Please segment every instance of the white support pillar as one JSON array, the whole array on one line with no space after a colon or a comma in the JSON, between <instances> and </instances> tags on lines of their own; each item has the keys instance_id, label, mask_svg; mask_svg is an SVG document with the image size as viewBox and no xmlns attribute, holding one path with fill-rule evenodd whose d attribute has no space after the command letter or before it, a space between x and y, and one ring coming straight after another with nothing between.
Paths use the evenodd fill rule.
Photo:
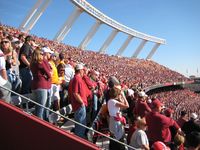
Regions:
<instances>
[{"instance_id":1,"label":"white support pillar","mask_svg":"<svg viewBox=\"0 0 200 150\"><path fill-rule=\"evenodd\" d=\"M79 46L80 49L85 50L87 46L90 42L92 38L95 34L99 28L101 24L101 22L97 20L96 20L95 24L91 27L90 31L89 31L82 41Z\"/></svg>"},{"instance_id":2,"label":"white support pillar","mask_svg":"<svg viewBox=\"0 0 200 150\"><path fill-rule=\"evenodd\" d=\"M27 32L28 33L33 27L41 16L48 6L51 0L45 0L41 7L40 8L36 13L34 17L30 22L28 26L25 28L25 32Z\"/></svg>"},{"instance_id":3,"label":"white support pillar","mask_svg":"<svg viewBox=\"0 0 200 150\"><path fill-rule=\"evenodd\" d=\"M42 0L38 0L32 8L28 14L24 19L20 25L19 28L19 30L24 30L26 26L32 18L37 11L42 2Z\"/></svg>"},{"instance_id":4,"label":"white support pillar","mask_svg":"<svg viewBox=\"0 0 200 150\"><path fill-rule=\"evenodd\" d=\"M60 30L59 30L54 38L54 40L59 41L57 42L61 42L65 37L71 29L71 28L73 24L83 11L77 7L75 7L74 11L72 13L66 21Z\"/></svg>"},{"instance_id":5,"label":"white support pillar","mask_svg":"<svg viewBox=\"0 0 200 150\"><path fill-rule=\"evenodd\" d=\"M123 44L117 52L116 54L117 56L121 56L124 51L130 42L132 40L133 36L129 35Z\"/></svg>"},{"instance_id":6,"label":"white support pillar","mask_svg":"<svg viewBox=\"0 0 200 150\"><path fill-rule=\"evenodd\" d=\"M135 52L132 56L132 58L137 58L137 57L142 49L145 45L147 41L148 40L142 40L142 41L138 47Z\"/></svg>"},{"instance_id":7,"label":"white support pillar","mask_svg":"<svg viewBox=\"0 0 200 150\"><path fill-rule=\"evenodd\" d=\"M107 48L113 40L117 34L118 32L118 30L114 29L111 33L109 37L107 39L102 46L99 51L101 53L105 53L105 52Z\"/></svg>"},{"instance_id":8,"label":"white support pillar","mask_svg":"<svg viewBox=\"0 0 200 150\"><path fill-rule=\"evenodd\" d=\"M147 59L151 59L153 55L160 45L160 43L155 43L154 47L152 49L146 58Z\"/></svg>"}]
</instances>

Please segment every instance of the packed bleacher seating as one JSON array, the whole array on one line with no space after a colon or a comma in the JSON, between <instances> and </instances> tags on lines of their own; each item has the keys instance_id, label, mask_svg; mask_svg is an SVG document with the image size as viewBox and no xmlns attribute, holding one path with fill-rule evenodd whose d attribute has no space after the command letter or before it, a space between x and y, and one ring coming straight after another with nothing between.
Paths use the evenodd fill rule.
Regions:
<instances>
[{"instance_id":1,"label":"packed bleacher seating","mask_svg":"<svg viewBox=\"0 0 200 150\"><path fill-rule=\"evenodd\" d=\"M175 113L174 112L174 116L177 120L177 117L179 117L181 111L183 110L187 111L189 115L193 112L196 112L199 116L200 114L200 108L199 104L200 100L200 95L193 92L188 89L181 89L183 90L169 91L165 92L161 92L156 94L151 95L152 97L156 97L162 101L165 105L167 107L174 109Z\"/></svg>"},{"instance_id":2,"label":"packed bleacher seating","mask_svg":"<svg viewBox=\"0 0 200 150\"><path fill-rule=\"evenodd\" d=\"M44 106L61 114L67 115L73 111L75 121L87 126L101 130L102 122L107 122L108 130L110 136L122 142L125 142L125 126L128 125L131 132L129 139L130 145L134 147L148 149L159 141L168 146L174 144L172 136L164 137L172 132L168 128L173 127L175 132L181 136L185 135L175 120L179 118L181 111L185 110L189 116L197 119L200 114L200 96L186 89L173 91L162 92L148 96L142 89L158 84L180 82L188 82L190 79L151 60L147 60L107 55L92 51L85 51L78 48L24 33L12 27L0 25L0 78L2 85L21 94L32 94L33 100ZM42 106L35 106L34 114L40 118L56 125L58 121L64 121L65 119L57 115L46 110ZM87 137L85 127L75 124L74 134L85 139L89 138ZM166 116L162 113L163 105L167 108L171 108L174 112L173 115ZM0 88L1 95L8 103L12 103L10 99L4 96L10 97L10 93L6 93L6 90ZM145 144L141 145L134 140L140 133L146 139ZM125 147L110 140L110 149L116 149L113 147ZM152 131L148 130L147 126L152 127ZM157 133L155 125L160 129ZM157 120L154 122L150 121L153 119ZM17 106L22 108L24 106ZM146 136L146 129L148 134ZM179 146L184 143L183 141Z\"/></svg>"},{"instance_id":3,"label":"packed bleacher seating","mask_svg":"<svg viewBox=\"0 0 200 150\"><path fill-rule=\"evenodd\" d=\"M113 56L109 56L106 54L100 54L96 52L90 51L84 51L78 48L71 46L63 44L57 43L57 42L34 36L35 42L35 43L43 46L47 46L56 51L59 52L63 51L66 55L66 58L71 57L75 60L81 62L88 65L90 67L88 68L93 68L108 77L112 75L114 75L122 82L128 83L131 84L135 84L142 83L144 88L155 84L162 83L171 82L188 81L189 79L180 74L154 62L150 60L136 59L132 59L124 57ZM9 27L5 26L1 26L1 28L5 28L3 30L10 34L11 36L16 37L23 33L14 28Z\"/></svg>"}]
</instances>

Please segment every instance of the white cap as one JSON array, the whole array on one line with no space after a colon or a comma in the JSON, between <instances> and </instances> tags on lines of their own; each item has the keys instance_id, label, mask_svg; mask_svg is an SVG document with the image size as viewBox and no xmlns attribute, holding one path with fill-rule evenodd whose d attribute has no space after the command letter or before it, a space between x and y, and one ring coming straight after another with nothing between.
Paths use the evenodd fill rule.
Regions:
<instances>
[{"instance_id":1,"label":"white cap","mask_svg":"<svg viewBox=\"0 0 200 150\"><path fill-rule=\"evenodd\" d=\"M148 103L152 103L152 100L150 99L147 100Z\"/></svg>"},{"instance_id":2,"label":"white cap","mask_svg":"<svg viewBox=\"0 0 200 150\"><path fill-rule=\"evenodd\" d=\"M18 42L20 40L17 38L13 38L12 43Z\"/></svg>"},{"instance_id":3,"label":"white cap","mask_svg":"<svg viewBox=\"0 0 200 150\"><path fill-rule=\"evenodd\" d=\"M84 68L83 65L84 64L77 64L75 68L75 70L80 70Z\"/></svg>"},{"instance_id":4,"label":"white cap","mask_svg":"<svg viewBox=\"0 0 200 150\"><path fill-rule=\"evenodd\" d=\"M127 92L128 96L134 96L134 91L132 89L128 89Z\"/></svg>"},{"instance_id":5,"label":"white cap","mask_svg":"<svg viewBox=\"0 0 200 150\"><path fill-rule=\"evenodd\" d=\"M51 51L48 47L43 47L42 50L44 53L48 53L53 54L55 52Z\"/></svg>"},{"instance_id":6,"label":"white cap","mask_svg":"<svg viewBox=\"0 0 200 150\"><path fill-rule=\"evenodd\" d=\"M143 91L142 91L138 93L139 97L148 97L148 95Z\"/></svg>"},{"instance_id":7,"label":"white cap","mask_svg":"<svg viewBox=\"0 0 200 150\"><path fill-rule=\"evenodd\" d=\"M198 115L195 113L191 113L191 116L189 116L193 119L197 119Z\"/></svg>"}]
</instances>

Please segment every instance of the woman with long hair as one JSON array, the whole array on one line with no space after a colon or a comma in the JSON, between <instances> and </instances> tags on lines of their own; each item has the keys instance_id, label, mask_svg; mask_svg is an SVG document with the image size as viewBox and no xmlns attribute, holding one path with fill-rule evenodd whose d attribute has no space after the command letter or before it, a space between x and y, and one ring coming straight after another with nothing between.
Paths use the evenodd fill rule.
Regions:
<instances>
[{"instance_id":1,"label":"woman with long hair","mask_svg":"<svg viewBox=\"0 0 200 150\"><path fill-rule=\"evenodd\" d=\"M31 88L33 93L34 100L43 106L45 106L47 105L48 89L52 88L51 87L51 69L49 64L45 62L47 60L43 59L43 53L41 50L37 49L32 53L32 60L31 58L30 68L33 75L33 79L31 84ZM45 112L46 112L43 107L37 106L36 105L35 114L35 115L42 119L44 119L46 120L48 116L45 116Z\"/></svg>"},{"instance_id":2,"label":"woman with long hair","mask_svg":"<svg viewBox=\"0 0 200 150\"><path fill-rule=\"evenodd\" d=\"M109 129L111 133L111 136L116 139L122 142L124 142L124 137L125 133L124 126L126 123L125 118L121 115L121 111L122 109L126 109L130 106L129 105L122 90L120 85L115 85L109 92L110 98L107 103L109 115ZM124 146L117 143L113 141L110 141L109 149L111 150L113 149L124 150L125 148Z\"/></svg>"},{"instance_id":3,"label":"woman with long hair","mask_svg":"<svg viewBox=\"0 0 200 150\"><path fill-rule=\"evenodd\" d=\"M12 86L12 90L16 92L19 92L20 90L21 85L21 81L19 77L14 70L14 68L16 65L17 60L17 56L13 48L9 39L7 38L5 38L1 41L3 41L1 45L1 47L0 47L4 54L4 56L6 63L6 71L8 79L8 80L11 84Z\"/></svg>"}]
</instances>

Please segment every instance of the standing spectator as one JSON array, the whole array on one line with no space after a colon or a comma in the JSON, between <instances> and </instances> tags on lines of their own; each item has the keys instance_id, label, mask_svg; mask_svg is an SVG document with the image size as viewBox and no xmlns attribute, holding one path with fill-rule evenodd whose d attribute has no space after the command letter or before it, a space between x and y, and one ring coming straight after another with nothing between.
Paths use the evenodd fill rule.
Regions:
<instances>
[{"instance_id":1,"label":"standing spectator","mask_svg":"<svg viewBox=\"0 0 200 150\"><path fill-rule=\"evenodd\" d=\"M59 61L58 65L61 64L65 65L65 55L62 51L59 55Z\"/></svg>"},{"instance_id":2,"label":"standing spectator","mask_svg":"<svg viewBox=\"0 0 200 150\"><path fill-rule=\"evenodd\" d=\"M111 89L110 90L109 92L110 98L107 104L108 108L109 116L110 116L109 121L109 129L113 137L116 139L124 142L124 135L125 133L124 128L125 123L126 125L125 119L121 114L120 109L126 109L130 106L129 105L125 97L123 92L121 90L121 86L119 85ZM126 148L122 145L115 142L111 140L109 146L110 150L115 149L124 149Z\"/></svg>"},{"instance_id":3,"label":"standing spectator","mask_svg":"<svg viewBox=\"0 0 200 150\"><path fill-rule=\"evenodd\" d=\"M129 129L127 137L127 144L130 144L130 141L133 134L137 128L136 121L137 123L137 118L133 116L129 121Z\"/></svg>"},{"instance_id":4,"label":"standing spectator","mask_svg":"<svg viewBox=\"0 0 200 150\"><path fill-rule=\"evenodd\" d=\"M12 88L10 83L7 80L7 76L5 64L5 60L4 55L1 49L0 50L0 85L5 87L9 89L11 89ZM10 95L12 94L8 91L2 88L0 88L0 99L1 99L9 103L10 103L11 99ZM2 40L1 43L1 44L5 44L10 41L5 40Z\"/></svg>"},{"instance_id":5,"label":"standing spectator","mask_svg":"<svg viewBox=\"0 0 200 150\"><path fill-rule=\"evenodd\" d=\"M190 120L185 123L184 124L182 128L182 129L186 135L194 131L200 132L200 126L197 122L198 118L198 115L195 113L191 113Z\"/></svg>"},{"instance_id":6,"label":"standing spectator","mask_svg":"<svg viewBox=\"0 0 200 150\"><path fill-rule=\"evenodd\" d=\"M177 122L180 127L182 128L184 124L184 123L188 121L187 114L187 112L185 111L181 111L181 115L180 118L178 118Z\"/></svg>"},{"instance_id":7,"label":"standing spectator","mask_svg":"<svg viewBox=\"0 0 200 150\"><path fill-rule=\"evenodd\" d=\"M67 98L66 94L67 96L65 89L66 85L65 76L64 78L65 74L65 65L62 63L60 63L57 67L59 79L60 84L61 83L59 87L60 101L60 108L61 108L67 105L68 103L66 99L67 99Z\"/></svg>"},{"instance_id":8,"label":"standing spectator","mask_svg":"<svg viewBox=\"0 0 200 150\"><path fill-rule=\"evenodd\" d=\"M199 150L200 148L200 132L195 131L193 132L192 132L187 135L186 136L186 144L187 150Z\"/></svg>"},{"instance_id":9,"label":"standing spectator","mask_svg":"<svg viewBox=\"0 0 200 150\"><path fill-rule=\"evenodd\" d=\"M19 68L20 75L22 82L21 94L27 94L31 92L31 86L32 74L30 70L30 62L33 49L32 48L33 38L31 36L27 36L25 39L25 42L21 48L19 54L19 59L20 63Z\"/></svg>"},{"instance_id":10,"label":"standing spectator","mask_svg":"<svg viewBox=\"0 0 200 150\"><path fill-rule=\"evenodd\" d=\"M6 39L2 39L1 44L0 54L1 60L0 58L1 62L0 61L1 65L0 63L1 67L0 69L2 70L0 70L1 72L0 71L2 78L5 78L3 79L8 80L6 69L6 64L4 52L2 51L2 47L8 47L10 42L9 40L5 38Z\"/></svg>"},{"instance_id":11,"label":"standing spectator","mask_svg":"<svg viewBox=\"0 0 200 150\"><path fill-rule=\"evenodd\" d=\"M51 66L52 71L51 90L51 102L53 102L53 107L55 111L60 109L60 98L59 89L61 82L59 81L58 72L56 65L56 61L57 57L55 54L55 53L48 48L45 49L48 49L49 49L49 51L51 54L50 59L48 60ZM46 48L42 48L44 49Z\"/></svg>"},{"instance_id":12,"label":"standing spectator","mask_svg":"<svg viewBox=\"0 0 200 150\"><path fill-rule=\"evenodd\" d=\"M4 54L4 56L6 63L6 69L8 80L11 84L12 86L12 90L16 92L19 92L21 84L21 80L20 80L19 76L17 76L16 72L15 72L13 67L16 66L17 60L18 60L15 51L14 51L10 41L8 40L9 39L4 39L4 41L9 41L9 42L5 43L7 44L2 44L1 48Z\"/></svg>"},{"instance_id":13,"label":"standing spectator","mask_svg":"<svg viewBox=\"0 0 200 150\"><path fill-rule=\"evenodd\" d=\"M82 64L77 64L75 68L75 75L71 82L71 83L69 86L69 91L70 99L74 113L74 117L75 121L76 121L84 125L86 125L86 112L87 100L87 96L86 85L82 78L84 74L84 72L83 68L84 68ZM75 124L75 134L83 138L86 138L85 133L86 129L83 127L79 125Z\"/></svg>"},{"instance_id":14,"label":"standing spectator","mask_svg":"<svg viewBox=\"0 0 200 150\"><path fill-rule=\"evenodd\" d=\"M164 111L164 114L166 117L173 118L174 110L170 108L166 108ZM174 137L175 137L177 133L176 130L172 125L171 127L169 127L171 134L171 140L174 141Z\"/></svg>"},{"instance_id":15,"label":"standing spectator","mask_svg":"<svg viewBox=\"0 0 200 150\"><path fill-rule=\"evenodd\" d=\"M149 142L146 134L145 131L147 127L146 123L145 118L139 118L136 123L137 128L135 132L133 134L131 138L130 145L131 146L135 148L140 149L148 150L150 149L149 146Z\"/></svg>"},{"instance_id":16,"label":"standing spectator","mask_svg":"<svg viewBox=\"0 0 200 150\"><path fill-rule=\"evenodd\" d=\"M163 104L157 99L154 99L152 103L152 112L146 115L146 120L148 128L147 134L149 139L150 144L151 146L154 142L159 141L163 142L166 144L171 142L171 135L169 127L174 126L178 133L183 134L183 133L177 123L171 118L169 118L161 114L160 114L163 108Z\"/></svg>"},{"instance_id":17,"label":"standing spectator","mask_svg":"<svg viewBox=\"0 0 200 150\"><path fill-rule=\"evenodd\" d=\"M140 116L141 118L145 117L145 115L149 112L151 112L151 108L149 106L146 101L148 96L146 95L144 91L142 91L138 93L138 100L136 104L135 111L134 111L136 116Z\"/></svg>"},{"instance_id":18,"label":"standing spectator","mask_svg":"<svg viewBox=\"0 0 200 150\"><path fill-rule=\"evenodd\" d=\"M20 49L20 45L19 45L20 43L19 39L15 38L12 40L13 53L16 58L16 61L14 66L13 67L14 72L15 70L16 75L19 75L19 63L20 65L18 58L19 54L18 56Z\"/></svg>"},{"instance_id":19,"label":"standing spectator","mask_svg":"<svg viewBox=\"0 0 200 150\"><path fill-rule=\"evenodd\" d=\"M120 85L120 83L116 77L114 76L110 76L108 80L108 87L104 92L104 94L106 102L107 103L110 98L110 93L109 95L110 89L111 89L116 85Z\"/></svg>"},{"instance_id":20,"label":"standing spectator","mask_svg":"<svg viewBox=\"0 0 200 150\"><path fill-rule=\"evenodd\" d=\"M33 78L31 86L32 88L34 100L43 106L46 106L47 104L48 93L48 89L50 89L51 81L50 66L46 63L45 62L44 58L43 60L43 55L42 51L38 50L35 50L32 55L32 59L30 64L30 68L33 74ZM36 115L37 116L42 119L46 119L45 112L46 112L44 108L36 105L35 113Z\"/></svg>"},{"instance_id":21,"label":"standing spectator","mask_svg":"<svg viewBox=\"0 0 200 150\"><path fill-rule=\"evenodd\" d=\"M67 65L66 63L65 70L65 77L66 85L66 89L68 89L68 86L70 81L74 76L75 72L74 68L76 65L76 64L70 57Z\"/></svg>"}]
</instances>

